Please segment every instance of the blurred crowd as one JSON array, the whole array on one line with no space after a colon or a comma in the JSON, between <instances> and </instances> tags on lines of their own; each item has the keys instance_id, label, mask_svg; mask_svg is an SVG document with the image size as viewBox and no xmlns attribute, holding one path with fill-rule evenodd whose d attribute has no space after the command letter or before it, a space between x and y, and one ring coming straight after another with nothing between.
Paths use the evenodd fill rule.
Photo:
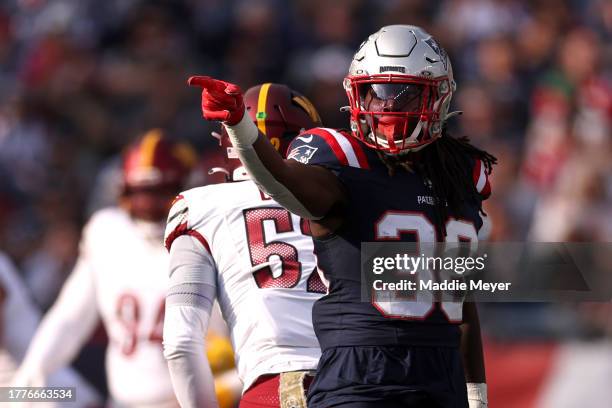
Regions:
<instances>
[{"instance_id":1,"label":"blurred crowd","mask_svg":"<svg viewBox=\"0 0 612 408\"><path fill-rule=\"evenodd\" d=\"M612 2L604 0L342 0L330 2L325 0L153 0L3 0L0 4L0 248L15 260L41 308L49 307L76 257L81 227L93 210L114 201L113 180L117 178L118 155L124 146L147 129L160 127L173 138L189 141L201 152L214 141L209 134L216 126L200 120L198 92L184 85L189 74L207 74L240 84L244 89L265 81L284 82L306 94L318 108L326 127L348 127L348 116L338 109L348 103L341 85L353 53L368 34L387 24L417 24L434 34L450 54L459 88L452 105L464 113L449 124L453 134L469 136L476 145L493 153L500 159L492 177L493 195L484 208L493 221L488 239L499 241L612 241Z\"/></svg>"}]
</instances>

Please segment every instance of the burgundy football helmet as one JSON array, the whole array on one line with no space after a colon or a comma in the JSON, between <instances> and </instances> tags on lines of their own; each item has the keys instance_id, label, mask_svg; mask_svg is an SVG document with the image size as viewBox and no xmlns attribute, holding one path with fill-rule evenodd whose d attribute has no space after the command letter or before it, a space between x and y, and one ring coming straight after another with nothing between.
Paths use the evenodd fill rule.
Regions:
<instances>
[{"instance_id":1,"label":"burgundy football helmet","mask_svg":"<svg viewBox=\"0 0 612 408\"><path fill-rule=\"evenodd\" d=\"M188 145L171 142L164 138L163 132L157 128L149 131L126 148L123 160L123 178L122 201L132 216L136 218L152 221L163 220L167 215L172 198L180 192L196 162L196 156L194 152Z\"/></svg>"},{"instance_id":2,"label":"burgundy football helmet","mask_svg":"<svg viewBox=\"0 0 612 408\"><path fill-rule=\"evenodd\" d=\"M321 119L314 105L303 95L285 85L273 83L265 83L248 89L244 96L244 102L248 113L259 129L270 141L273 146L284 156L292 139L303 130L321 126ZM207 166L209 175L223 173L228 181L237 181L249 178L232 146L224 127L221 133L213 132L213 136L219 140L219 145L222 149L222 154L216 157L210 157Z\"/></svg>"}]
</instances>

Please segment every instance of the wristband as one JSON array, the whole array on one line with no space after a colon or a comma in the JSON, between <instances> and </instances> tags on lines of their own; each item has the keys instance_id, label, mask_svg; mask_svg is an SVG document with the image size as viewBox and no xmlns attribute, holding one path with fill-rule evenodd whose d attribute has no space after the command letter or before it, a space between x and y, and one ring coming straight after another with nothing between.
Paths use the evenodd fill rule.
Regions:
<instances>
[{"instance_id":1,"label":"wristband","mask_svg":"<svg viewBox=\"0 0 612 408\"><path fill-rule=\"evenodd\" d=\"M485 406L488 404L487 395L487 387L486 383L467 383L466 385L467 389L468 401L477 401Z\"/></svg>"},{"instance_id":2,"label":"wristband","mask_svg":"<svg viewBox=\"0 0 612 408\"><path fill-rule=\"evenodd\" d=\"M259 134L258 129L248 114L245 109L243 117L238 123L232 126L224 124L228 135L234 148L240 150L250 149L257 139Z\"/></svg>"}]
</instances>

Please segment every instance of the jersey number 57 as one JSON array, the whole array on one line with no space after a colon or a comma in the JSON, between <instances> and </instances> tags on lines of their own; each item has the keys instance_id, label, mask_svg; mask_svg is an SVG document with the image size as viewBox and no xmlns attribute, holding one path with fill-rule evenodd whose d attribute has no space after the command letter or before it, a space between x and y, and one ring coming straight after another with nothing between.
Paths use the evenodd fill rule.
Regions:
<instances>
[{"instance_id":1,"label":"jersey number 57","mask_svg":"<svg viewBox=\"0 0 612 408\"><path fill-rule=\"evenodd\" d=\"M251 263L255 267L264 264L268 264L256 270L253 274L256 283L259 288L294 288L299 284L303 267L300 257L300 250L287 241L298 242L311 239L308 224L303 220L284 209L276 207L259 207L257 208L247 209L243 211L246 226L248 245ZM307 292L326 293L326 288L319 275L316 266L310 273L306 285ZM294 233L288 235L286 241L277 240L270 240L266 238L264 223L273 223L275 234L288 233ZM277 258L280 262L280 272L274 273L269 264L273 258ZM296 231L294 224L300 224L300 231ZM311 251L308 256L313 256Z\"/></svg>"}]
</instances>

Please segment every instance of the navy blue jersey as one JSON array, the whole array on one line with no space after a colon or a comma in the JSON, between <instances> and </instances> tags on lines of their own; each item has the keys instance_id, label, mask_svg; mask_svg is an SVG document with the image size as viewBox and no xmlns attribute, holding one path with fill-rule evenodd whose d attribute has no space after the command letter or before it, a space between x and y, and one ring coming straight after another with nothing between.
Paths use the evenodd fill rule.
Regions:
<instances>
[{"instance_id":1,"label":"navy blue jersey","mask_svg":"<svg viewBox=\"0 0 612 408\"><path fill-rule=\"evenodd\" d=\"M462 318L461 303L444 301L432 297L430 301L385 303L374 297L371 302L362 301L361 280L361 243L377 241L430 242L449 240L476 240L482 221L479 212L479 203L468 205L458 214L453 214L445 223L447 233L446 238L441 232L441 223L436 221L432 187L418 172L398 171L392 177L376 152L344 132L326 128L314 128L300 135L290 145L287 157L304 163L325 166L334 172L348 192L349 199L343 215L345 222L330 238L314 240L319 268L329 282L329 293L314 304L313 311L313 324L322 349L341 346L459 346L459 324ZM482 163L475 159L473 172L476 188L483 198L489 194L490 188Z\"/></svg>"},{"instance_id":2,"label":"navy blue jersey","mask_svg":"<svg viewBox=\"0 0 612 408\"><path fill-rule=\"evenodd\" d=\"M411 346L359 346L355 347L338 347L327 350L322 354L314 381L309 387L308 408L348 407L353 408L399 408L411 407L428 408L433 407L456 408L468 408L466 384L461 353L458 348L446 347L442 348Z\"/></svg>"}]
</instances>

